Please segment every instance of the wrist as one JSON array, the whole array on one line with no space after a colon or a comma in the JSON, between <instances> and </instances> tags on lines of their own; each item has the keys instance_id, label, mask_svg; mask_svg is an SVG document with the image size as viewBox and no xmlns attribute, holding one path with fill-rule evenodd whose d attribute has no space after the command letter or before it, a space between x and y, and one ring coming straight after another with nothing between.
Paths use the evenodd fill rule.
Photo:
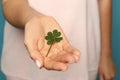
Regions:
<instances>
[{"instance_id":1,"label":"wrist","mask_svg":"<svg viewBox=\"0 0 120 80\"><path fill-rule=\"evenodd\" d=\"M36 11L30 7L30 8L26 14L25 19L24 17L24 22L23 22L25 26L31 19L35 18L37 18L40 17L38 18L45 16L43 14ZM27 15L27 13L28 13L28 14Z\"/></svg>"},{"instance_id":2,"label":"wrist","mask_svg":"<svg viewBox=\"0 0 120 80\"><path fill-rule=\"evenodd\" d=\"M102 59L104 56L105 58L108 57L112 57L112 49L110 48L101 48L101 55Z\"/></svg>"}]
</instances>

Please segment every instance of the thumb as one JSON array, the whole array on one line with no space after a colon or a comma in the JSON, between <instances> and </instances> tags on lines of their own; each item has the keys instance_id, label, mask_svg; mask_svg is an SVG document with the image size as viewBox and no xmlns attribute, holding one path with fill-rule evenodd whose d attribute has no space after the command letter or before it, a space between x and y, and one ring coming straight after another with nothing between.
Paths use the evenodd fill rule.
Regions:
<instances>
[{"instance_id":1,"label":"thumb","mask_svg":"<svg viewBox=\"0 0 120 80\"><path fill-rule=\"evenodd\" d=\"M43 59L44 60L42 55L41 54L38 49L38 47L37 43L38 45L37 41L28 41L30 42L25 42L25 45L30 55L31 59L33 59L36 63L36 65L40 68L44 67L43 66L43 61L44 63Z\"/></svg>"}]
</instances>

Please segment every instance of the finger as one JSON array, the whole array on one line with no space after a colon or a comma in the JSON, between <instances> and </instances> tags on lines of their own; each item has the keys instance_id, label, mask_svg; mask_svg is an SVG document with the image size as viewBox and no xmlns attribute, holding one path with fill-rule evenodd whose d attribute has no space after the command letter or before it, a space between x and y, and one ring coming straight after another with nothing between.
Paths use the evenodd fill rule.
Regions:
<instances>
[{"instance_id":1,"label":"finger","mask_svg":"<svg viewBox=\"0 0 120 80\"><path fill-rule=\"evenodd\" d=\"M80 55L80 51L74 48L70 45L68 45L65 47L63 48L68 52L72 53L76 55Z\"/></svg>"},{"instance_id":2,"label":"finger","mask_svg":"<svg viewBox=\"0 0 120 80\"><path fill-rule=\"evenodd\" d=\"M99 76L100 80L104 80L104 76L101 74L99 74Z\"/></svg>"},{"instance_id":3,"label":"finger","mask_svg":"<svg viewBox=\"0 0 120 80\"><path fill-rule=\"evenodd\" d=\"M115 73L111 75L111 79L114 79L115 75Z\"/></svg>"},{"instance_id":4,"label":"finger","mask_svg":"<svg viewBox=\"0 0 120 80\"><path fill-rule=\"evenodd\" d=\"M30 54L31 57L35 62L37 66L37 67L42 68L43 67L43 63L44 61L43 57L40 53L40 52L36 50L37 51L31 52L31 56Z\"/></svg>"},{"instance_id":5,"label":"finger","mask_svg":"<svg viewBox=\"0 0 120 80\"><path fill-rule=\"evenodd\" d=\"M80 51L74 48L70 45L66 45L64 48L64 50L68 52L68 53L72 53L73 54L75 59L77 60L75 61L79 61L80 57Z\"/></svg>"},{"instance_id":6,"label":"finger","mask_svg":"<svg viewBox=\"0 0 120 80\"><path fill-rule=\"evenodd\" d=\"M105 75L105 80L112 80L114 78L110 75Z\"/></svg>"},{"instance_id":7,"label":"finger","mask_svg":"<svg viewBox=\"0 0 120 80\"><path fill-rule=\"evenodd\" d=\"M62 51L57 54L58 55L53 56L53 60L55 60L61 62L68 63L72 63L76 62L76 60L73 55L64 51Z\"/></svg>"},{"instance_id":8,"label":"finger","mask_svg":"<svg viewBox=\"0 0 120 80\"><path fill-rule=\"evenodd\" d=\"M67 66L65 63L59 62L52 60L49 59L45 60L45 62L44 67L49 70L53 70L62 71L66 71L68 67Z\"/></svg>"},{"instance_id":9,"label":"finger","mask_svg":"<svg viewBox=\"0 0 120 80\"><path fill-rule=\"evenodd\" d=\"M111 72L105 72L103 76L104 76L105 80L112 80L114 77Z\"/></svg>"},{"instance_id":10,"label":"finger","mask_svg":"<svg viewBox=\"0 0 120 80\"><path fill-rule=\"evenodd\" d=\"M43 65L43 61L44 63L43 59L44 60L42 55L40 53L38 49L37 40L35 41L33 41L25 42L26 49L27 48L31 58L36 62L38 67L41 68ZM39 62L39 66L38 64Z\"/></svg>"}]
</instances>

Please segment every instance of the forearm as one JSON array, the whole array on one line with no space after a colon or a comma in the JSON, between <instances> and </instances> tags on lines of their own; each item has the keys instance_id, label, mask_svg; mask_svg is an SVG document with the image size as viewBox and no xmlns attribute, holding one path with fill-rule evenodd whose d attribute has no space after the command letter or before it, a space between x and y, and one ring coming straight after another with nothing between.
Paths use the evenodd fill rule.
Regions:
<instances>
[{"instance_id":1,"label":"forearm","mask_svg":"<svg viewBox=\"0 0 120 80\"><path fill-rule=\"evenodd\" d=\"M112 17L112 0L98 0L99 5L100 19L101 33L101 49L102 53L105 53L100 55L104 56L107 55L111 55L111 31Z\"/></svg>"},{"instance_id":2,"label":"forearm","mask_svg":"<svg viewBox=\"0 0 120 80\"><path fill-rule=\"evenodd\" d=\"M28 3L28 0L2 0L2 2L3 12L5 17L8 21L10 23L15 26L19 28L24 28L25 24L29 19L38 14L35 10L30 7Z\"/></svg>"}]
</instances>

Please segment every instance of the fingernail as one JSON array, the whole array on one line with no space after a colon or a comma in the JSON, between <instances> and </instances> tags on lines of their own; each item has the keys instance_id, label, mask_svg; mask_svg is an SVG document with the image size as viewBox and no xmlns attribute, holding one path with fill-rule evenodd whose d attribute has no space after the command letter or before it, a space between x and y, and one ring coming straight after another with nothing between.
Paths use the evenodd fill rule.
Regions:
<instances>
[{"instance_id":1,"label":"fingernail","mask_svg":"<svg viewBox=\"0 0 120 80\"><path fill-rule=\"evenodd\" d=\"M36 61L36 65L40 68L41 68L41 64L37 59Z\"/></svg>"}]
</instances>

